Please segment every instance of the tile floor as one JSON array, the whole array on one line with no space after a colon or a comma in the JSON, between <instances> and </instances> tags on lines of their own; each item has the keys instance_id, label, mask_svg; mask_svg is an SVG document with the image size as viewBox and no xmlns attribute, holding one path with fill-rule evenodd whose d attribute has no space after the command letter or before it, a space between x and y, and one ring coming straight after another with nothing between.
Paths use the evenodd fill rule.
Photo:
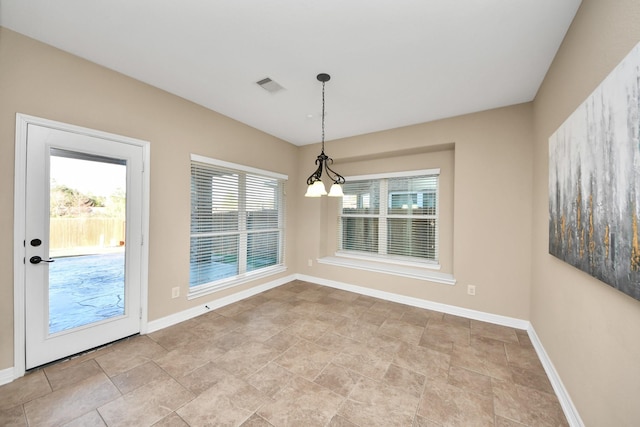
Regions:
<instances>
[{"instance_id":1,"label":"tile floor","mask_svg":"<svg viewBox=\"0 0 640 427\"><path fill-rule=\"evenodd\" d=\"M568 424L526 332L395 303L299 281L295 281L157 332L127 339L93 352L39 369L0 388L0 425L5 426L303 426L411 426L563 426Z\"/></svg>"}]
</instances>

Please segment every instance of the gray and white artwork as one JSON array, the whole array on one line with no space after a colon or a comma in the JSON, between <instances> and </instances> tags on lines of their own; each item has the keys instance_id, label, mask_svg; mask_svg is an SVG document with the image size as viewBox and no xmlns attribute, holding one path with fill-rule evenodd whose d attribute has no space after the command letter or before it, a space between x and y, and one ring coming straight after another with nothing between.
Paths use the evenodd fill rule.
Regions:
<instances>
[{"instance_id":1,"label":"gray and white artwork","mask_svg":"<svg viewBox=\"0 0 640 427\"><path fill-rule=\"evenodd\" d=\"M549 139L549 253L640 301L640 248L638 232L640 217L640 43L628 55L560 127Z\"/></svg>"}]
</instances>

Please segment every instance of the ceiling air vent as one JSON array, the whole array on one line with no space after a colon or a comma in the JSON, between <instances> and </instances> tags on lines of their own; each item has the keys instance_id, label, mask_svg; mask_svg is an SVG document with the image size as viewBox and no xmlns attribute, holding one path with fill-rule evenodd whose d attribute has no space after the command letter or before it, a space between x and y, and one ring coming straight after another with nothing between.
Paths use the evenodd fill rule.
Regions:
<instances>
[{"instance_id":1,"label":"ceiling air vent","mask_svg":"<svg viewBox=\"0 0 640 427\"><path fill-rule=\"evenodd\" d=\"M275 93L285 88L270 78L267 77L257 82L256 83L260 86L267 91L271 93Z\"/></svg>"}]
</instances>

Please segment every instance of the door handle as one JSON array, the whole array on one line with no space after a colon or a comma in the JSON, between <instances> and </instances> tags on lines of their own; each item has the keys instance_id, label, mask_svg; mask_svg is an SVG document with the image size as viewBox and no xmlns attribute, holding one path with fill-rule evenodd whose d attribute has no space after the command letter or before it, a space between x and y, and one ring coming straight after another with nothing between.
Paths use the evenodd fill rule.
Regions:
<instances>
[{"instance_id":1,"label":"door handle","mask_svg":"<svg viewBox=\"0 0 640 427\"><path fill-rule=\"evenodd\" d=\"M39 256L32 256L29 261L33 264L38 264L41 262L51 263L55 261L56 260L45 260L43 259Z\"/></svg>"}]
</instances>

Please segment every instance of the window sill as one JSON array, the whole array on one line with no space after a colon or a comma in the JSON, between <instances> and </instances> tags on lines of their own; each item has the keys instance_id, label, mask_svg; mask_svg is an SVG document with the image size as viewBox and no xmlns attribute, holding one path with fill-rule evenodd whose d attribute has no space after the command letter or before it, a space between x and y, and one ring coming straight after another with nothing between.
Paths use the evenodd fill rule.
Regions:
<instances>
[{"instance_id":1,"label":"window sill","mask_svg":"<svg viewBox=\"0 0 640 427\"><path fill-rule=\"evenodd\" d=\"M287 267L283 265L278 265L255 272L247 273L243 275L227 279L200 285L190 288L187 297L188 300L194 299L206 295L225 289L237 286L255 280L267 277L287 271Z\"/></svg>"},{"instance_id":2,"label":"window sill","mask_svg":"<svg viewBox=\"0 0 640 427\"><path fill-rule=\"evenodd\" d=\"M455 285L456 281L452 274L438 272L431 269L419 267L412 267L387 263L371 261L335 256L329 256L317 259L318 264L331 265L370 271L387 274L450 285Z\"/></svg>"}]
</instances>

